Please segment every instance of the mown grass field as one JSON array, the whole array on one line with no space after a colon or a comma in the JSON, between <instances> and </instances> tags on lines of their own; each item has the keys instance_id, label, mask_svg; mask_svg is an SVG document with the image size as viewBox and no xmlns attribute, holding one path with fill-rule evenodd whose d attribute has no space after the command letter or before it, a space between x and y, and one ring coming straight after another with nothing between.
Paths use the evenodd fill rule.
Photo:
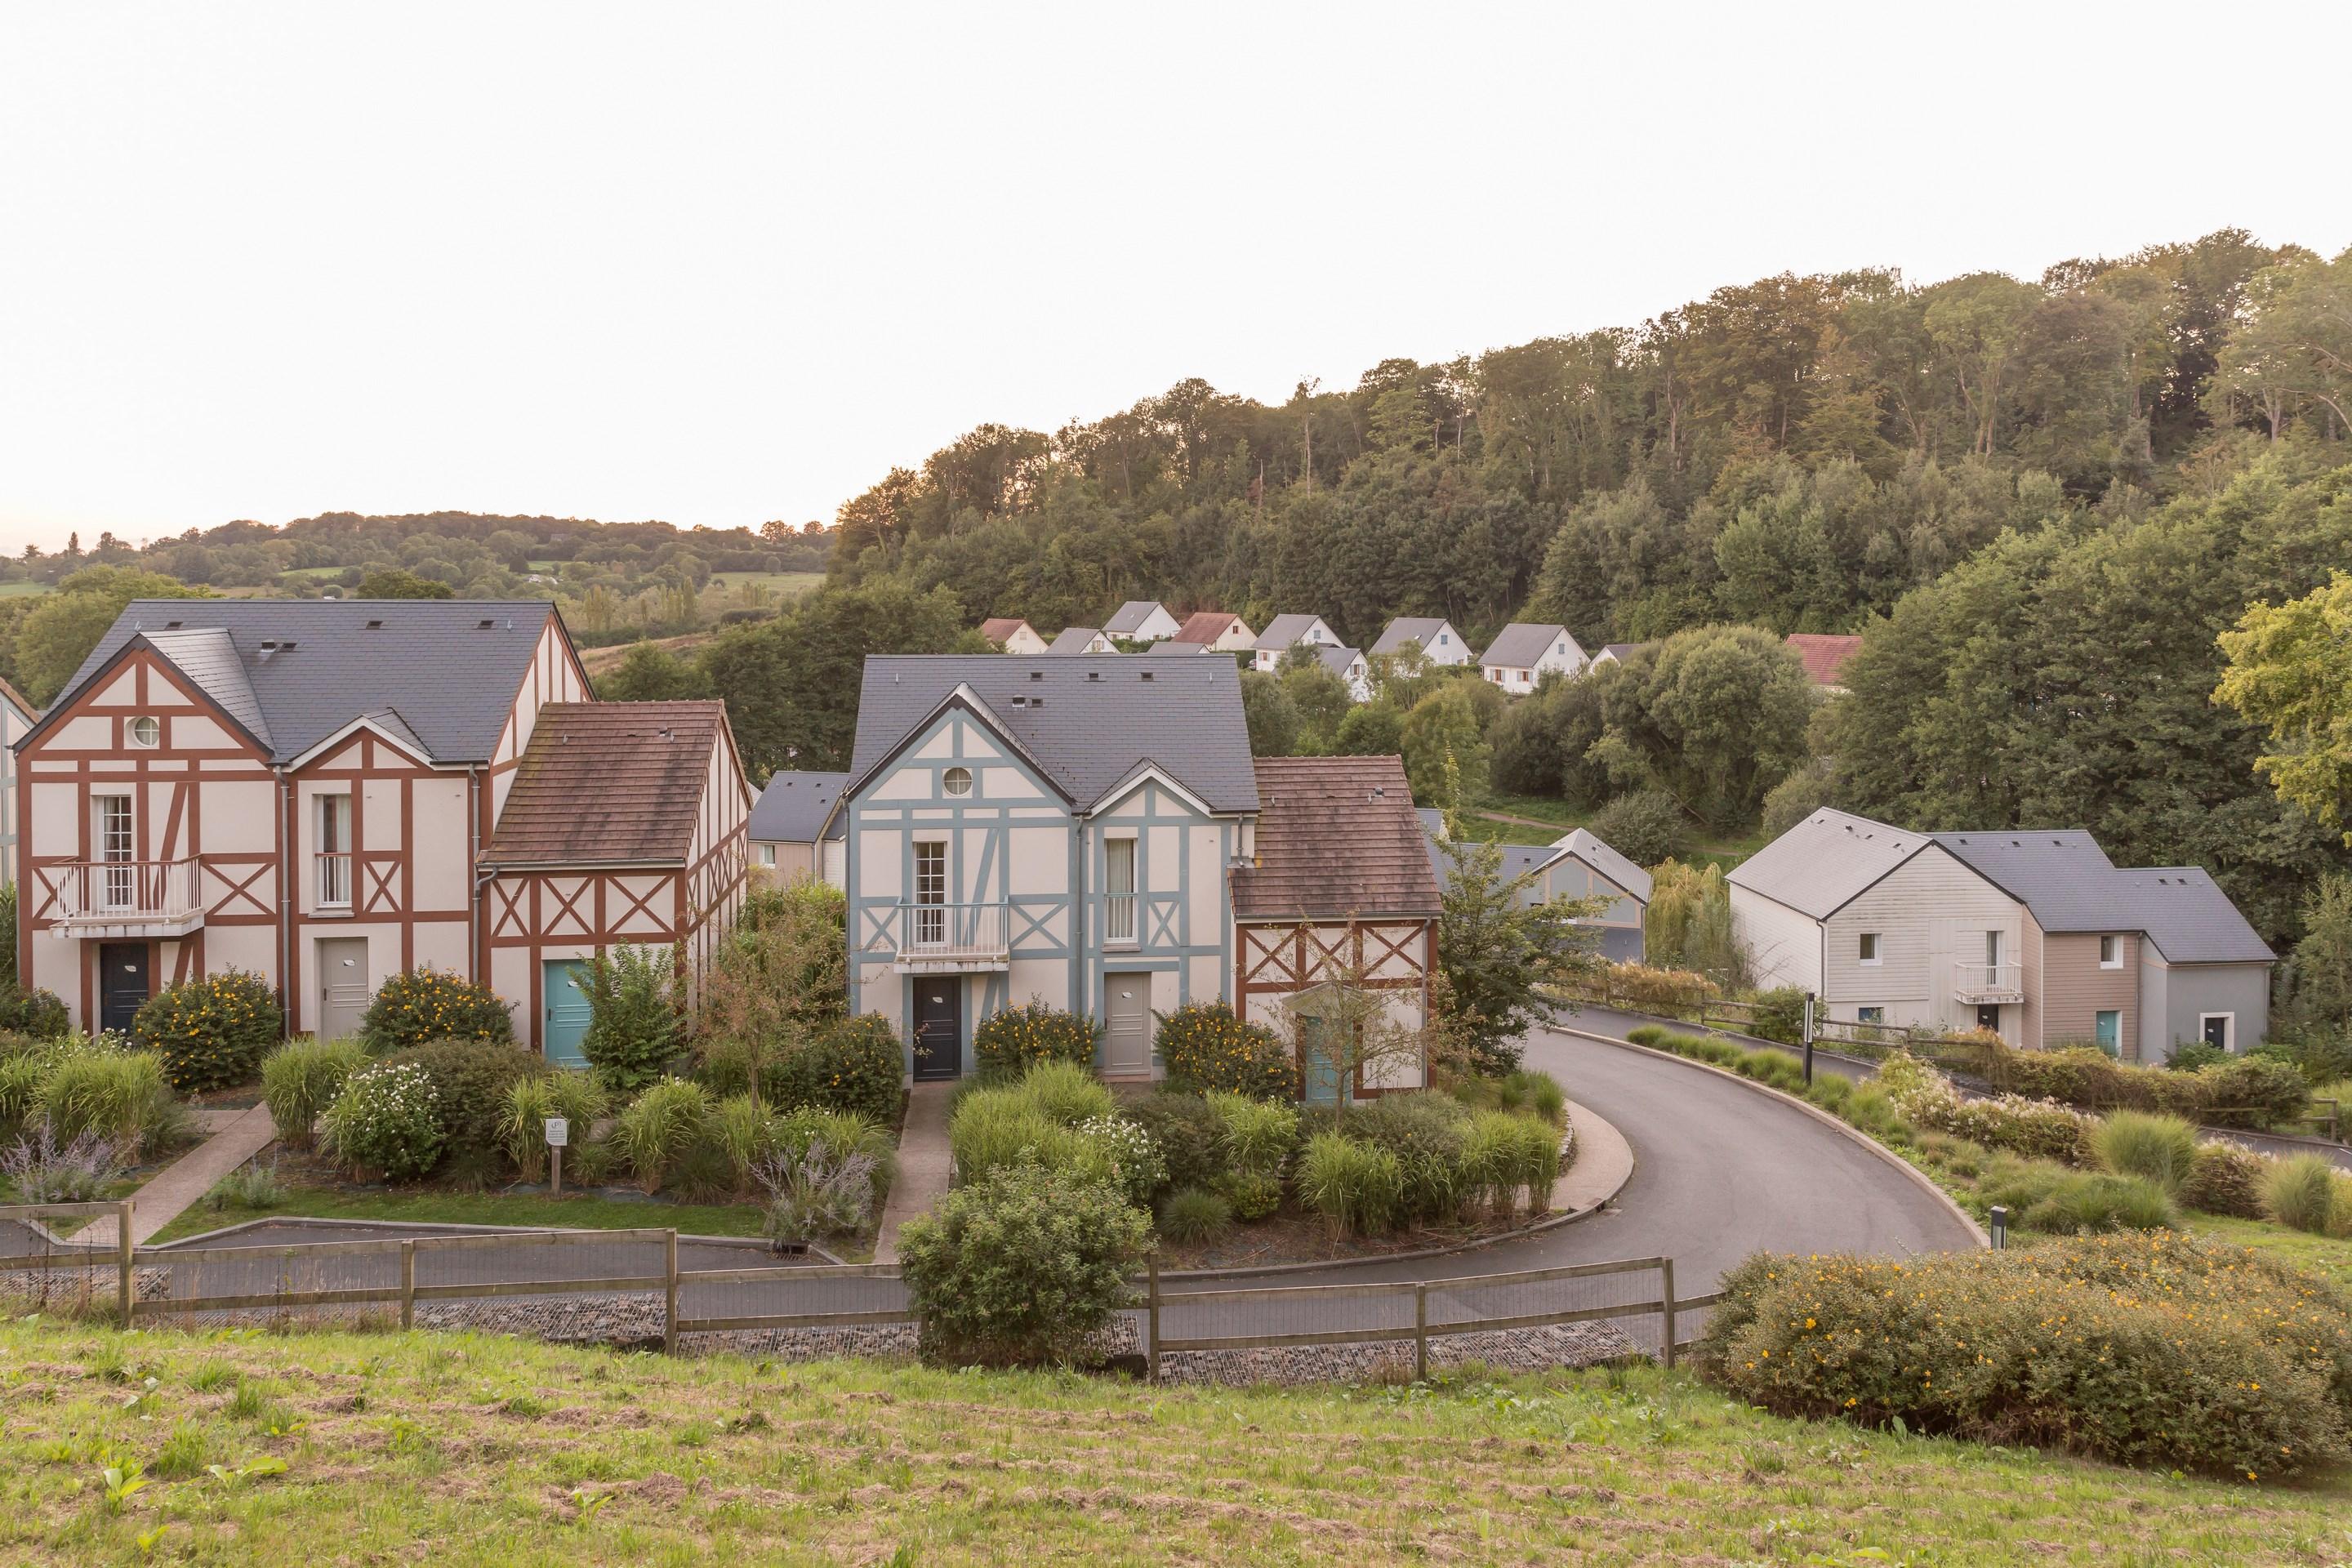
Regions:
<instances>
[{"instance_id":1,"label":"mown grass field","mask_svg":"<svg viewBox=\"0 0 2352 1568\"><path fill-rule=\"evenodd\" d=\"M33 596L51 591L49 584L30 581L0 582L0 597Z\"/></svg>"},{"instance_id":2,"label":"mown grass field","mask_svg":"<svg viewBox=\"0 0 2352 1568\"><path fill-rule=\"evenodd\" d=\"M2352 1555L2352 1489L2274 1490L2177 1479L2024 1453L1762 1417L1688 1381L1644 1368L1410 1390L1163 1390L1064 1374L943 1373L855 1362L790 1366L730 1357L676 1361L472 1336L134 1333L15 1321L0 1327L0 1561L57 1563L674 1564L710 1561L920 1564L1218 1563L2330 1563ZM112 1501L104 1472L134 1460L149 1484Z\"/></svg>"},{"instance_id":3,"label":"mown grass field","mask_svg":"<svg viewBox=\"0 0 2352 1568\"><path fill-rule=\"evenodd\" d=\"M2187 1229L2208 1239L2265 1252L2287 1263L2331 1279L2352 1290L2352 1238L2310 1234L2264 1221L2216 1216L2191 1211L2183 1216Z\"/></svg>"},{"instance_id":4,"label":"mown grass field","mask_svg":"<svg viewBox=\"0 0 2352 1568\"><path fill-rule=\"evenodd\" d=\"M439 1224L544 1226L584 1229L671 1228L686 1234L721 1236L760 1235L761 1210L755 1205L706 1205L623 1201L594 1194L550 1198L543 1195L387 1189L376 1192L289 1184L278 1202L261 1207L201 1202L163 1227L154 1239L169 1241L259 1218L292 1216Z\"/></svg>"}]
</instances>

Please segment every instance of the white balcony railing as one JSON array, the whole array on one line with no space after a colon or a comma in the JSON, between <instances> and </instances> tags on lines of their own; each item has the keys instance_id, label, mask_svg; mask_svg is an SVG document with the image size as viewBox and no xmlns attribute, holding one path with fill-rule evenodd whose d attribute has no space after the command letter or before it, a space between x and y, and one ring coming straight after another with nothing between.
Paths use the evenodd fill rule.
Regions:
<instances>
[{"instance_id":1,"label":"white balcony railing","mask_svg":"<svg viewBox=\"0 0 2352 1568\"><path fill-rule=\"evenodd\" d=\"M1104 896L1105 924L1104 940L1108 944L1131 945L1137 942L1137 895L1132 892L1108 893Z\"/></svg>"},{"instance_id":2,"label":"white balcony railing","mask_svg":"<svg viewBox=\"0 0 2352 1568\"><path fill-rule=\"evenodd\" d=\"M1958 963L1954 968L1955 999L1968 1005L2015 1004L2023 1002L2021 966L2016 963Z\"/></svg>"},{"instance_id":3,"label":"white balcony railing","mask_svg":"<svg viewBox=\"0 0 2352 1568\"><path fill-rule=\"evenodd\" d=\"M63 868L57 902L62 920L69 928L121 930L121 934L172 934L195 929L203 921L196 859L189 858L167 861L110 861L73 863ZM135 931L129 928L173 928Z\"/></svg>"},{"instance_id":4,"label":"white balcony railing","mask_svg":"<svg viewBox=\"0 0 2352 1568\"><path fill-rule=\"evenodd\" d=\"M316 855L318 902L322 909L348 909L352 902L352 855L347 852L321 852Z\"/></svg>"},{"instance_id":5,"label":"white balcony railing","mask_svg":"<svg viewBox=\"0 0 2352 1568\"><path fill-rule=\"evenodd\" d=\"M1003 903L943 903L903 902L898 905L898 967L904 970L962 970L1005 967L1009 963L1007 909Z\"/></svg>"}]
</instances>

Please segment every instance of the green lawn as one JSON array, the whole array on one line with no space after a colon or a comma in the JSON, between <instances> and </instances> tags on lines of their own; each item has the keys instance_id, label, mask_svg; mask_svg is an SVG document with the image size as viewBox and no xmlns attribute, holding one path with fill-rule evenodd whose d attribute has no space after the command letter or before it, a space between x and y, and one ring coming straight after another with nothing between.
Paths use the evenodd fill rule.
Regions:
<instances>
[{"instance_id":1,"label":"green lawn","mask_svg":"<svg viewBox=\"0 0 2352 1568\"><path fill-rule=\"evenodd\" d=\"M712 582L722 583L730 592L748 584L768 587L786 597L796 596L815 587L824 581L824 574L821 572L792 572L777 573L719 571L712 574Z\"/></svg>"},{"instance_id":2,"label":"green lawn","mask_svg":"<svg viewBox=\"0 0 2352 1568\"><path fill-rule=\"evenodd\" d=\"M0 597L28 596L41 595L50 591L50 584L31 581L0 582Z\"/></svg>"},{"instance_id":3,"label":"green lawn","mask_svg":"<svg viewBox=\"0 0 2352 1568\"><path fill-rule=\"evenodd\" d=\"M642 1565L717 1562L887 1563L2341 1563L2352 1488L2276 1490L2189 1480L2019 1451L1768 1418L1678 1375L1645 1369L1465 1382L1432 1389L1195 1390L1051 1373L949 1373L871 1363L781 1363L557 1349L490 1335L142 1332L22 1321L0 1324L0 1559L66 1563L208 1562L281 1568L323 1561ZM135 1462L148 1484L113 1503L103 1471Z\"/></svg>"},{"instance_id":4,"label":"green lawn","mask_svg":"<svg viewBox=\"0 0 2352 1568\"><path fill-rule=\"evenodd\" d=\"M1463 814L1466 834L1476 837L1519 844L1547 844L1572 828L1588 826L1592 814L1578 809L1557 798L1496 795ZM1727 871L1759 849L1767 841L1761 832L1715 835L1699 834L1687 860L1697 866L1717 865ZM1480 823L1474 812L1491 811L1558 825L1549 831L1514 824Z\"/></svg>"},{"instance_id":5,"label":"green lawn","mask_svg":"<svg viewBox=\"0 0 2352 1568\"><path fill-rule=\"evenodd\" d=\"M260 1208L200 1203L159 1231L156 1240L166 1241L272 1215L441 1224L546 1226L585 1229L674 1228L688 1234L741 1236L760 1235L761 1210L754 1205L704 1205L620 1200L594 1195L549 1197L529 1194L474 1194L429 1190L377 1192L289 1184L280 1202Z\"/></svg>"},{"instance_id":6,"label":"green lawn","mask_svg":"<svg viewBox=\"0 0 2352 1568\"><path fill-rule=\"evenodd\" d=\"M2322 1237L2263 1221L2223 1217L2191 1212L2183 1216L2188 1228L2195 1234L2267 1253L2293 1265L2332 1279L2347 1289L2352 1289L2352 1238Z\"/></svg>"}]
</instances>

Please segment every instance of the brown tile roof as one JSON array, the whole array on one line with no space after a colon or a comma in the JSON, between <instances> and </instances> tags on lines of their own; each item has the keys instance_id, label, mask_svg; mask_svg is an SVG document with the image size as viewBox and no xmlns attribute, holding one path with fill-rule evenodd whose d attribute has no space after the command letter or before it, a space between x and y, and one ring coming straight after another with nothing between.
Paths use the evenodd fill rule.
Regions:
<instances>
[{"instance_id":1,"label":"brown tile roof","mask_svg":"<svg viewBox=\"0 0 2352 1568\"><path fill-rule=\"evenodd\" d=\"M1843 668L1860 647L1863 638L1855 635L1790 634L1785 639L1788 646L1799 655L1810 679L1817 686L1840 685Z\"/></svg>"},{"instance_id":2,"label":"brown tile roof","mask_svg":"<svg viewBox=\"0 0 2352 1568\"><path fill-rule=\"evenodd\" d=\"M492 865L684 864L691 844L712 753L726 721L722 702L697 701L550 703L542 707L483 859Z\"/></svg>"},{"instance_id":3,"label":"brown tile roof","mask_svg":"<svg viewBox=\"0 0 2352 1568\"><path fill-rule=\"evenodd\" d=\"M993 617L983 620L980 628L983 636L992 642L1003 643L1015 632L1027 624L1023 617Z\"/></svg>"},{"instance_id":4,"label":"brown tile roof","mask_svg":"<svg viewBox=\"0 0 2352 1568\"><path fill-rule=\"evenodd\" d=\"M1401 759L1393 756L1342 756L1317 758L1259 758L1255 764L1260 802L1255 866L1232 873L1234 918L1244 921L1435 916L1442 901Z\"/></svg>"},{"instance_id":5,"label":"brown tile roof","mask_svg":"<svg viewBox=\"0 0 2352 1568\"><path fill-rule=\"evenodd\" d=\"M1217 610L1204 610L1189 615L1170 640L1174 642L1207 645L1213 643L1226 633L1236 618L1232 613Z\"/></svg>"}]
</instances>

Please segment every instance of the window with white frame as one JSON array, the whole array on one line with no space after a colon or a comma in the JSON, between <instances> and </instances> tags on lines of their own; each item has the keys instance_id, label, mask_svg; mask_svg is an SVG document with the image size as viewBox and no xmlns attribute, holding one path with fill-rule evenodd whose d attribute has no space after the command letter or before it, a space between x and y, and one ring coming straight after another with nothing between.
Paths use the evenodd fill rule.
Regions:
<instances>
[{"instance_id":1,"label":"window with white frame","mask_svg":"<svg viewBox=\"0 0 2352 1568\"><path fill-rule=\"evenodd\" d=\"M1137 940L1137 840L1131 837L1111 837L1105 841L1105 918L1104 939L1107 943L1134 943Z\"/></svg>"},{"instance_id":2,"label":"window with white frame","mask_svg":"<svg viewBox=\"0 0 2352 1568\"><path fill-rule=\"evenodd\" d=\"M321 909L349 909L352 903L352 799L348 794L329 794L317 796L316 899Z\"/></svg>"},{"instance_id":3,"label":"window with white frame","mask_svg":"<svg viewBox=\"0 0 2352 1568\"><path fill-rule=\"evenodd\" d=\"M1864 965L1879 965L1883 959L1882 935L1876 932L1864 932L1858 934L1858 962Z\"/></svg>"},{"instance_id":4,"label":"window with white frame","mask_svg":"<svg viewBox=\"0 0 2352 1568\"><path fill-rule=\"evenodd\" d=\"M142 749L152 749L160 745L161 732L160 720L151 715L142 715L131 720L128 727L128 737L131 744Z\"/></svg>"},{"instance_id":5,"label":"window with white frame","mask_svg":"<svg viewBox=\"0 0 2352 1568\"><path fill-rule=\"evenodd\" d=\"M2101 935L2098 940L2098 957L2099 966L2104 969L2118 969L2122 967L2122 952L2118 934Z\"/></svg>"},{"instance_id":6,"label":"window with white frame","mask_svg":"<svg viewBox=\"0 0 2352 1568\"><path fill-rule=\"evenodd\" d=\"M99 885L95 890L99 907L111 911L134 908L136 889L135 847L131 796L127 794L102 794L92 796L94 848L101 864L96 873Z\"/></svg>"},{"instance_id":7,"label":"window with white frame","mask_svg":"<svg viewBox=\"0 0 2352 1568\"><path fill-rule=\"evenodd\" d=\"M1857 1007L1857 1021L1861 1024L1870 1026L1878 1026L1884 1023L1884 1007L1874 1006Z\"/></svg>"},{"instance_id":8,"label":"window with white frame","mask_svg":"<svg viewBox=\"0 0 2352 1568\"><path fill-rule=\"evenodd\" d=\"M772 843L764 843L757 846L759 864L767 867L773 867L776 863L776 846Z\"/></svg>"},{"instance_id":9,"label":"window with white frame","mask_svg":"<svg viewBox=\"0 0 2352 1568\"><path fill-rule=\"evenodd\" d=\"M914 844L914 889L916 937L919 942L937 945L946 941L947 844L940 840L920 840Z\"/></svg>"},{"instance_id":10,"label":"window with white frame","mask_svg":"<svg viewBox=\"0 0 2352 1568\"><path fill-rule=\"evenodd\" d=\"M947 795L954 797L969 796L972 789L972 775L970 769L960 765L948 768L942 775L942 787Z\"/></svg>"}]
</instances>

